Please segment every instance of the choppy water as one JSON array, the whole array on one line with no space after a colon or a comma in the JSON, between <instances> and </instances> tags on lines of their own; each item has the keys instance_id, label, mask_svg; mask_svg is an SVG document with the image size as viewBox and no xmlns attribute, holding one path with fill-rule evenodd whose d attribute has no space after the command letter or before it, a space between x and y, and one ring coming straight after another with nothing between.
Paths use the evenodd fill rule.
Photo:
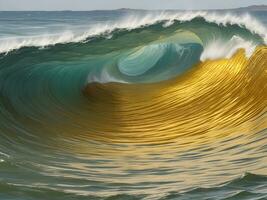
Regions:
<instances>
[{"instance_id":1,"label":"choppy water","mask_svg":"<svg viewBox=\"0 0 267 200\"><path fill-rule=\"evenodd\" d=\"M248 13L159 11L155 12L126 10L111 11L69 12L0 12L0 199L9 199L162 199L267 199L267 46L267 12Z\"/></svg>"}]
</instances>

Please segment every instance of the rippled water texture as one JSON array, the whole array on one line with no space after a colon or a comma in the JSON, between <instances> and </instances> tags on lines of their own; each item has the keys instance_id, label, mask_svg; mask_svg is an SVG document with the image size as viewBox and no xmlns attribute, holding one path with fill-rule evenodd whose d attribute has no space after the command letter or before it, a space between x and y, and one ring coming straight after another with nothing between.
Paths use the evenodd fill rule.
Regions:
<instances>
[{"instance_id":1,"label":"rippled water texture","mask_svg":"<svg viewBox=\"0 0 267 200\"><path fill-rule=\"evenodd\" d=\"M266 13L236 14L200 12L153 12L120 10L101 12L32 12L20 13L0 12L0 65L0 199L20 200L59 199L161 199L198 200L267 199L267 43Z\"/></svg>"}]
</instances>

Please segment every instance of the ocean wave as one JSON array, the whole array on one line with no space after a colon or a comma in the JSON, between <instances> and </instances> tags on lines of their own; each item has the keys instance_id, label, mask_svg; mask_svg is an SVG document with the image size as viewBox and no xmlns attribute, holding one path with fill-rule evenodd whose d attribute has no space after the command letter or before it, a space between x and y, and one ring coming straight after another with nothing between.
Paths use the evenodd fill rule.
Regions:
<instances>
[{"instance_id":1,"label":"ocean wave","mask_svg":"<svg viewBox=\"0 0 267 200\"><path fill-rule=\"evenodd\" d=\"M248 198L265 199L267 180L266 181L267 106L267 49L263 33L264 28L255 22L251 16L240 16L200 12L188 13L154 15L128 17L120 22L105 26L101 25L93 30L86 33L65 32L59 40L58 35L46 35L43 40L29 37L23 45L17 45L26 38L21 38L5 48L18 48L17 51L0 54L0 198L9 199L44 199L46 194L59 199L134 199L153 200L158 199L237 199ZM42 48L50 44L55 45L48 48ZM246 173L240 177L246 171L254 174Z\"/></svg>"}]
</instances>

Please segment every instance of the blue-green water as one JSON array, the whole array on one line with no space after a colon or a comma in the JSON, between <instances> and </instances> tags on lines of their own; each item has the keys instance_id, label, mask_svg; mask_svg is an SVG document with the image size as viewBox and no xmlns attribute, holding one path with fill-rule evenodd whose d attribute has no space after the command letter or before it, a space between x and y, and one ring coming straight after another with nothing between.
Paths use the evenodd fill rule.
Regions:
<instances>
[{"instance_id":1,"label":"blue-green water","mask_svg":"<svg viewBox=\"0 0 267 200\"><path fill-rule=\"evenodd\" d=\"M108 102L112 99L95 99L90 102L84 93L86 86L91 83L119 83L124 85L145 84L156 84L183 76L201 62L231 57L239 49L244 49L249 58L257 46L265 46L267 39L267 12L247 13L155 11L118 10L116 11L66 12L0 12L0 199L20 200L87 199L184 199L208 200L255 199L260 200L267 199L267 117L266 113L267 101L263 93L267 85L266 80L260 83L261 97L254 95L251 101L243 107L237 103L233 115L250 115L241 111L251 106L255 113L259 112L255 118L248 119L249 126L239 130L233 134L226 127L218 131L218 135L205 135L192 138L169 140L164 141L165 135L160 137L160 141L136 140L137 127L131 127L132 121L127 121L127 126L118 122L112 106L107 108L105 112L96 113L95 102L102 101ZM258 98L264 106L262 111L252 104ZM192 127L196 126L194 120L200 124L210 122L193 119ZM156 126L155 131L150 133L152 138L156 137L156 130L161 128ZM103 125L98 129L93 128L100 120ZM114 105L116 112L123 112L121 107ZM109 128L114 125L118 127L114 133ZM215 81L211 87L220 88ZM128 96L127 92L122 94L122 100ZM266 67L261 76L266 77ZM155 102L161 105L163 99ZM127 132L125 138L119 137ZM123 126L130 127L124 131ZM192 100L192 106L197 104ZM211 121L219 119L212 117Z\"/></svg>"}]
</instances>

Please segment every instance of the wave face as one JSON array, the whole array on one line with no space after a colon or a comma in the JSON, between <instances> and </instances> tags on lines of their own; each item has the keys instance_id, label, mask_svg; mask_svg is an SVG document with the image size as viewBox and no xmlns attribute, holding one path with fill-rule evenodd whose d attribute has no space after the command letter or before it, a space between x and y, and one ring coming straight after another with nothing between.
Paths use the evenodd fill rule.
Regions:
<instances>
[{"instance_id":1,"label":"wave face","mask_svg":"<svg viewBox=\"0 0 267 200\"><path fill-rule=\"evenodd\" d=\"M266 26L251 15L202 12L164 12L120 11L67 12L44 13L40 12L20 13L1 12L0 16L6 16L0 24L5 27L0 36L0 198L8 199L188 199L267 199L267 136L267 67ZM20 20L22 24L17 30L22 30L21 35L12 35L6 24L16 23ZM32 24L29 31L26 24ZM44 28L49 32L44 35ZM66 29L59 34L58 30Z\"/></svg>"}]
</instances>

